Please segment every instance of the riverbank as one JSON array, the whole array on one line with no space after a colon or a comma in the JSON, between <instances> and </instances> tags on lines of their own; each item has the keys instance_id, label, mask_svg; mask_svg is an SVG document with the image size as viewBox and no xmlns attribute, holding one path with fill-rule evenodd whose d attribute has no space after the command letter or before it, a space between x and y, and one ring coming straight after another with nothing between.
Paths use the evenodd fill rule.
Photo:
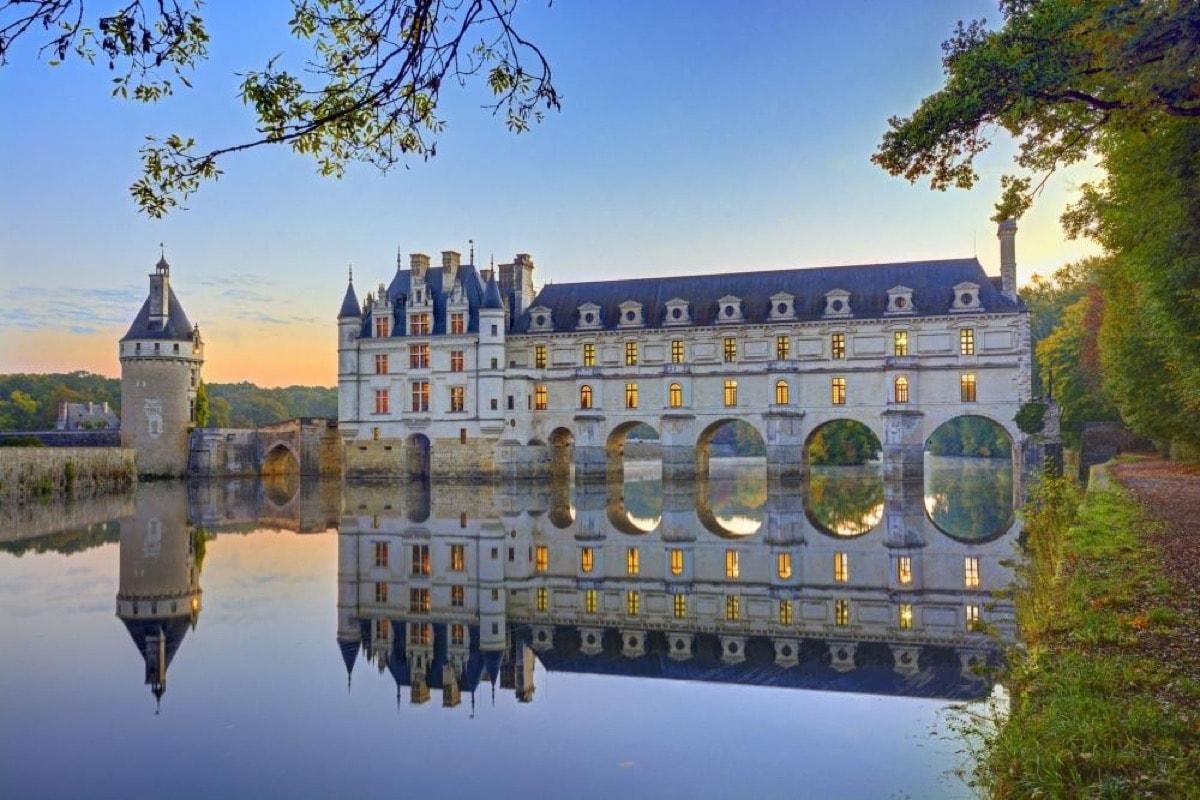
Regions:
<instances>
[{"instance_id":1,"label":"riverbank","mask_svg":"<svg viewBox=\"0 0 1200 800\"><path fill-rule=\"evenodd\" d=\"M94 496L126 491L136 482L137 474L136 458L133 450L115 447L0 447L0 506L21 506L34 501Z\"/></svg>"},{"instance_id":2,"label":"riverbank","mask_svg":"<svg viewBox=\"0 0 1200 800\"><path fill-rule=\"evenodd\" d=\"M1044 481L1025 508L1028 561L1015 597L1025 650L1015 653L1006 679L1012 703L1002 726L988 737L976 777L993 798L1060 797L1200 797L1200 639L1195 580L1200 538L1172 525L1190 515L1183 507L1155 508L1154 495L1136 486L1131 477L1143 467L1118 466L1095 479L1085 495L1065 478ZM1200 499L1199 475L1178 468L1169 479L1175 491ZM1175 551L1162 545L1168 540L1190 550L1191 560L1180 560Z\"/></svg>"}]
</instances>

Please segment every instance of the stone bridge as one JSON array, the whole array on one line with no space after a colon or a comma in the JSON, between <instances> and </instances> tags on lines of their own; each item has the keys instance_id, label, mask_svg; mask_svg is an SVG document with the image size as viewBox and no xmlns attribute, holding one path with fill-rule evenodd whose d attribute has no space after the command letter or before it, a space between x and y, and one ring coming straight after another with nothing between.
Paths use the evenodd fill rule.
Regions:
<instances>
[{"instance_id":1,"label":"stone bridge","mask_svg":"<svg viewBox=\"0 0 1200 800\"><path fill-rule=\"evenodd\" d=\"M194 477L246 477L294 475L340 477L342 465L342 448L335 419L301 417L254 429L193 429L189 441L188 475Z\"/></svg>"}]
</instances>

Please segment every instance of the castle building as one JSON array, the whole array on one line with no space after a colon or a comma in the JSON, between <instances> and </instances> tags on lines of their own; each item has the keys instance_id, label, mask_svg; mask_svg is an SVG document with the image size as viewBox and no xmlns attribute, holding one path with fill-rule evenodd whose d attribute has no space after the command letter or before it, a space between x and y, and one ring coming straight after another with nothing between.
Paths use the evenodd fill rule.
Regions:
<instances>
[{"instance_id":1,"label":"castle building","mask_svg":"<svg viewBox=\"0 0 1200 800\"><path fill-rule=\"evenodd\" d=\"M339 414L347 476L430 475L439 477L542 476L564 460L573 464L577 480L601 479L620 471L626 436L648 424L660 437L664 478L687 479L705 473L712 436L735 419L752 425L764 443L771 478L801 477L806 471L805 442L822 425L841 418L862 422L882 441L885 474L896 479L920 479L924 442L941 424L963 415L986 416L1021 441L1012 418L1031 394L1031 352L1028 312L1017 297L1014 222L1000 224L1001 276L990 278L976 258L557 284L533 290L534 260L527 253L489 270L462 263L458 252L442 252L441 267L431 267L428 255L413 253L406 269L398 256L394 277L359 302L351 279L338 314Z\"/></svg>"},{"instance_id":2,"label":"castle building","mask_svg":"<svg viewBox=\"0 0 1200 800\"><path fill-rule=\"evenodd\" d=\"M121 446L136 450L139 474L147 476L183 476L187 470L189 429L196 423L196 397L203 360L203 344L198 327L191 324L170 285L170 265L161 257L149 277L149 295L119 345L121 369Z\"/></svg>"}]
</instances>

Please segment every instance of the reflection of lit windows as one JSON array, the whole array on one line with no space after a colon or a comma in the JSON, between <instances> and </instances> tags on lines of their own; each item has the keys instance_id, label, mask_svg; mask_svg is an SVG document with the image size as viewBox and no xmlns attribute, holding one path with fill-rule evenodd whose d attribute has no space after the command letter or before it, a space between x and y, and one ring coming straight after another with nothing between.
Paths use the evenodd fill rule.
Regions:
<instances>
[{"instance_id":1,"label":"reflection of lit windows","mask_svg":"<svg viewBox=\"0 0 1200 800\"><path fill-rule=\"evenodd\" d=\"M727 578L735 579L739 577L740 573L739 556L739 551L732 549L727 549L725 553L725 573Z\"/></svg>"},{"instance_id":2,"label":"reflection of lit windows","mask_svg":"<svg viewBox=\"0 0 1200 800\"><path fill-rule=\"evenodd\" d=\"M678 408L683 406L683 394L681 385L678 383L671 383L669 387L669 406L672 408Z\"/></svg>"},{"instance_id":3,"label":"reflection of lit windows","mask_svg":"<svg viewBox=\"0 0 1200 800\"><path fill-rule=\"evenodd\" d=\"M898 627L902 630L910 630L913 626L913 607L911 603L900 603L898 609Z\"/></svg>"},{"instance_id":4,"label":"reflection of lit windows","mask_svg":"<svg viewBox=\"0 0 1200 800\"><path fill-rule=\"evenodd\" d=\"M901 357L908 355L908 335L907 331L894 331L893 340L893 345L894 355Z\"/></svg>"},{"instance_id":5,"label":"reflection of lit windows","mask_svg":"<svg viewBox=\"0 0 1200 800\"><path fill-rule=\"evenodd\" d=\"M416 645L429 646L432 642L432 625L429 623L417 623L408 625L409 633L409 644Z\"/></svg>"},{"instance_id":6,"label":"reflection of lit windows","mask_svg":"<svg viewBox=\"0 0 1200 800\"><path fill-rule=\"evenodd\" d=\"M680 594L676 594L673 598L673 610L674 618L680 619L687 617L687 599L686 595Z\"/></svg>"},{"instance_id":7,"label":"reflection of lit windows","mask_svg":"<svg viewBox=\"0 0 1200 800\"><path fill-rule=\"evenodd\" d=\"M790 355L790 338L786 335L778 335L776 338L776 360L787 360Z\"/></svg>"},{"instance_id":8,"label":"reflection of lit windows","mask_svg":"<svg viewBox=\"0 0 1200 800\"><path fill-rule=\"evenodd\" d=\"M638 344L635 342L625 342L625 364L628 366L636 366L638 363Z\"/></svg>"},{"instance_id":9,"label":"reflection of lit windows","mask_svg":"<svg viewBox=\"0 0 1200 800\"><path fill-rule=\"evenodd\" d=\"M465 642L465 626L461 623L454 623L451 627L451 644L462 646Z\"/></svg>"},{"instance_id":10,"label":"reflection of lit windows","mask_svg":"<svg viewBox=\"0 0 1200 800\"><path fill-rule=\"evenodd\" d=\"M835 552L834 557L833 576L835 582L847 582L849 579L849 563L848 554L844 552Z\"/></svg>"},{"instance_id":11,"label":"reflection of lit windows","mask_svg":"<svg viewBox=\"0 0 1200 800\"><path fill-rule=\"evenodd\" d=\"M548 387L544 384L537 384L535 387L535 392L534 396L535 400L534 405L535 410L546 410L548 406Z\"/></svg>"},{"instance_id":12,"label":"reflection of lit windows","mask_svg":"<svg viewBox=\"0 0 1200 800\"><path fill-rule=\"evenodd\" d=\"M684 342L681 340L672 340L671 347L671 362L675 364L682 364L685 360Z\"/></svg>"},{"instance_id":13,"label":"reflection of lit windows","mask_svg":"<svg viewBox=\"0 0 1200 800\"><path fill-rule=\"evenodd\" d=\"M451 545L450 552L450 569L453 571L464 571L466 567L465 545L461 544Z\"/></svg>"},{"instance_id":14,"label":"reflection of lit windows","mask_svg":"<svg viewBox=\"0 0 1200 800\"><path fill-rule=\"evenodd\" d=\"M913 578L911 556L899 556L897 563L897 580L900 585L907 585L911 583Z\"/></svg>"},{"instance_id":15,"label":"reflection of lit windows","mask_svg":"<svg viewBox=\"0 0 1200 800\"><path fill-rule=\"evenodd\" d=\"M840 599L835 601L834 608L834 620L836 625L841 626L845 626L849 625L850 619L850 601L846 599Z\"/></svg>"},{"instance_id":16,"label":"reflection of lit windows","mask_svg":"<svg viewBox=\"0 0 1200 800\"><path fill-rule=\"evenodd\" d=\"M790 578L792 574L792 557L791 553L784 552L777 554L777 574L779 578L784 579Z\"/></svg>"},{"instance_id":17,"label":"reflection of lit windows","mask_svg":"<svg viewBox=\"0 0 1200 800\"><path fill-rule=\"evenodd\" d=\"M831 379L831 403L837 405L843 405L846 401L846 379L843 377L836 377Z\"/></svg>"},{"instance_id":18,"label":"reflection of lit windows","mask_svg":"<svg viewBox=\"0 0 1200 800\"><path fill-rule=\"evenodd\" d=\"M966 605L965 614L966 629L969 631L978 631L981 627L981 615L980 606L976 605Z\"/></svg>"},{"instance_id":19,"label":"reflection of lit windows","mask_svg":"<svg viewBox=\"0 0 1200 800\"><path fill-rule=\"evenodd\" d=\"M677 576L682 574L684 567L684 553L682 549L674 548L670 550L670 568L671 574Z\"/></svg>"},{"instance_id":20,"label":"reflection of lit windows","mask_svg":"<svg viewBox=\"0 0 1200 800\"><path fill-rule=\"evenodd\" d=\"M636 590L628 590L626 593L626 611L629 616L637 616L640 612L640 600L641 602L640 592Z\"/></svg>"},{"instance_id":21,"label":"reflection of lit windows","mask_svg":"<svg viewBox=\"0 0 1200 800\"><path fill-rule=\"evenodd\" d=\"M412 545L412 566L411 571L412 575L422 575L429 576L431 569L429 547L428 545Z\"/></svg>"},{"instance_id":22,"label":"reflection of lit windows","mask_svg":"<svg viewBox=\"0 0 1200 800\"><path fill-rule=\"evenodd\" d=\"M390 635L390 626L387 620L380 619L375 621L374 628L375 628L374 639L387 639Z\"/></svg>"},{"instance_id":23,"label":"reflection of lit windows","mask_svg":"<svg viewBox=\"0 0 1200 800\"><path fill-rule=\"evenodd\" d=\"M625 383L625 404L626 408L634 409L638 407L638 383Z\"/></svg>"},{"instance_id":24,"label":"reflection of lit windows","mask_svg":"<svg viewBox=\"0 0 1200 800\"><path fill-rule=\"evenodd\" d=\"M964 566L964 584L966 588L978 588L980 584L980 566L978 557L965 557Z\"/></svg>"},{"instance_id":25,"label":"reflection of lit windows","mask_svg":"<svg viewBox=\"0 0 1200 800\"><path fill-rule=\"evenodd\" d=\"M461 585L453 585L451 588L451 605L454 607L463 607L465 604L465 587Z\"/></svg>"},{"instance_id":26,"label":"reflection of lit windows","mask_svg":"<svg viewBox=\"0 0 1200 800\"><path fill-rule=\"evenodd\" d=\"M778 405L786 405L790 403L790 386L786 380L780 379L775 383L775 403Z\"/></svg>"},{"instance_id":27,"label":"reflection of lit windows","mask_svg":"<svg viewBox=\"0 0 1200 800\"><path fill-rule=\"evenodd\" d=\"M583 345L582 358L582 366L589 367L595 366L596 357L595 344L593 343L586 343Z\"/></svg>"},{"instance_id":28,"label":"reflection of lit windows","mask_svg":"<svg viewBox=\"0 0 1200 800\"><path fill-rule=\"evenodd\" d=\"M627 574L631 576L635 576L639 574L640 570L640 553L638 547L627 547Z\"/></svg>"},{"instance_id":29,"label":"reflection of lit windows","mask_svg":"<svg viewBox=\"0 0 1200 800\"><path fill-rule=\"evenodd\" d=\"M375 585L375 603L386 603L388 599L388 584L383 582L377 582Z\"/></svg>"},{"instance_id":30,"label":"reflection of lit windows","mask_svg":"<svg viewBox=\"0 0 1200 800\"><path fill-rule=\"evenodd\" d=\"M539 344L535 346L534 367L540 369L545 368L547 363L547 349L545 345Z\"/></svg>"},{"instance_id":31,"label":"reflection of lit windows","mask_svg":"<svg viewBox=\"0 0 1200 800\"><path fill-rule=\"evenodd\" d=\"M909 402L909 384L908 379L904 376L897 376L894 382L894 395L896 404L904 404Z\"/></svg>"},{"instance_id":32,"label":"reflection of lit windows","mask_svg":"<svg viewBox=\"0 0 1200 800\"><path fill-rule=\"evenodd\" d=\"M428 613L431 609L431 599L429 590L426 588L410 588L410 613Z\"/></svg>"},{"instance_id":33,"label":"reflection of lit windows","mask_svg":"<svg viewBox=\"0 0 1200 800\"><path fill-rule=\"evenodd\" d=\"M374 542L374 558L376 567L389 567L389 544L386 542Z\"/></svg>"},{"instance_id":34,"label":"reflection of lit windows","mask_svg":"<svg viewBox=\"0 0 1200 800\"><path fill-rule=\"evenodd\" d=\"M960 355L973 355L975 351L975 344L974 329L960 329Z\"/></svg>"},{"instance_id":35,"label":"reflection of lit windows","mask_svg":"<svg viewBox=\"0 0 1200 800\"><path fill-rule=\"evenodd\" d=\"M726 595L725 612L726 620L733 621L740 619L740 596L736 595Z\"/></svg>"},{"instance_id":36,"label":"reflection of lit windows","mask_svg":"<svg viewBox=\"0 0 1200 800\"><path fill-rule=\"evenodd\" d=\"M537 545L535 548L535 570L540 573L545 573L548 569L549 554L547 545Z\"/></svg>"},{"instance_id":37,"label":"reflection of lit windows","mask_svg":"<svg viewBox=\"0 0 1200 800\"><path fill-rule=\"evenodd\" d=\"M786 600L779 600L778 618L780 625L789 625L793 624L794 615L792 602Z\"/></svg>"},{"instance_id":38,"label":"reflection of lit windows","mask_svg":"<svg viewBox=\"0 0 1200 800\"><path fill-rule=\"evenodd\" d=\"M593 391L591 385L582 385L580 388L580 399L579 404L581 409L591 409L593 405Z\"/></svg>"},{"instance_id":39,"label":"reflection of lit windows","mask_svg":"<svg viewBox=\"0 0 1200 800\"><path fill-rule=\"evenodd\" d=\"M548 591L547 587L538 587L536 591L536 607L537 611L542 612L546 611L548 607Z\"/></svg>"},{"instance_id":40,"label":"reflection of lit windows","mask_svg":"<svg viewBox=\"0 0 1200 800\"><path fill-rule=\"evenodd\" d=\"M736 407L737 403L737 381L732 379L728 379L724 381L724 403L725 407Z\"/></svg>"},{"instance_id":41,"label":"reflection of lit windows","mask_svg":"<svg viewBox=\"0 0 1200 800\"><path fill-rule=\"evenodd\" d=\"M960 376L960 398L962 402L976 402L976 377L974 373L965 373Z\"/></svg>"},{"instance_id":42,"label":"reflection of lit windows","mask_svg":"<svg viewBox=\"0 0 1200 800\"><path fill-rule=\"evenodd\" d=\"M831 357L834 359L844 359L846 350L845 348L846 342L844 333L833 333L831 336Z\"/></svg>"},{"instance_id":43,"label":"reflection of lit windows","mask_svg":"<svg viewBox=\"0 0 1200 800\"><path fill-rule=\"evenodd\" d=\"M594 550L590 547L582 547L580 557L580 568L582 573L592 573L594 566Z\"/></svg>"},{"instance_id":44,"label":"reflection of lit windows","mask_svg":"<svg viewBox=\"0 0 1200 800\"><path fill-rule=\"evenodd\" d=\"M594 589L586 589L584 595L584 611L588 614L595 614L597 610L597 591Z\"/></svg>"},{"instance_id":45,"label":"reflection of lit windows","mask_svg":"<svg viewBox=\"0 0 1200 800\"><path fill-rule=\"evenodd\" d=\"M737 358L737 341L735 337L724 337L723 348L724 361L728 363L736 362Z\"/></svg>"}]
</instances>

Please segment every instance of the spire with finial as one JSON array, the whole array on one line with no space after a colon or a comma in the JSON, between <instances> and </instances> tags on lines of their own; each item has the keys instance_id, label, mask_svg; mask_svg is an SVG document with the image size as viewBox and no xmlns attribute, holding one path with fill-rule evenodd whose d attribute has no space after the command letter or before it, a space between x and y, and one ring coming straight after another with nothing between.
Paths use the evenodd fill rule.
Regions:
<instances>
[{"instance_id":1,"label":"spire with finial","mask_svg":"<svg viewBox=\"0 0 1200 800\"><path fill-rule=\"evenodd\" d=\"M361 318L361 313L359 302L353 286L353 270L352 265L348 265L348 283L338 315L338 319L353 318Z\"/></svg>"},{"instance_id":2,"label":"spire with finial","mask_svg":"<svg viewBox=\"0 0 1200 800\"><path fill-rule=\"evenodd\" d=\"M474 240L469 238L469 263L474 267Z\"/></svg>"},{"instance_id":3,"label":"spire with finial","mask_svg":"<svg viewBox=\"0 0 1200 800\"><path fill-rule=\"evenodd\" d=\"M165 258L165 247L164 243L160 242L160 258L156 265L156 272L161 274L169 271L169 264Z\"/></svg>"}]
</instances>

